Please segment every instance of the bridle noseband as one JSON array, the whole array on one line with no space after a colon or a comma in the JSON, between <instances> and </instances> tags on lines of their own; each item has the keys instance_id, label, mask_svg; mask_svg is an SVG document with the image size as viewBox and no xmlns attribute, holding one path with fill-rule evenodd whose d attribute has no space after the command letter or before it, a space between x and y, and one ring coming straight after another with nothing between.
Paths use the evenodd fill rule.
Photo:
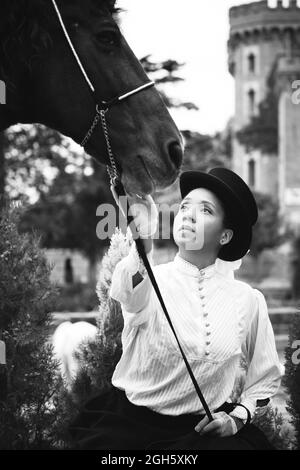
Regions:
<instances>
[{"instance_id":1,"label":"bridle noseband","mask_svg":"<svg viewBox=\"0 0 300 470\"><path fill-rule=\"evenodd\" d=\"M109 158L110 164L106 165L109 176L111 185L114 185L115 183L120 177L113 154L109 136L108 128L106 120L106 114L110 109L110 108L131 96L140 92L141 91L154 86L154 82L152 81L146 83L121 95L115 97L107 101L103 100L98 103L96 98L95 89L84 68L67 31L63 20L55 0L51 0L65 37L69 45L73 55L93 95L96 105L96 113L92 123L80 145L84 148L92 135L99 121L101 121L102 128L106 144L107 152ZM99 163L97 159L94 156L93 158Z\"/></svg>"}]
</instances>

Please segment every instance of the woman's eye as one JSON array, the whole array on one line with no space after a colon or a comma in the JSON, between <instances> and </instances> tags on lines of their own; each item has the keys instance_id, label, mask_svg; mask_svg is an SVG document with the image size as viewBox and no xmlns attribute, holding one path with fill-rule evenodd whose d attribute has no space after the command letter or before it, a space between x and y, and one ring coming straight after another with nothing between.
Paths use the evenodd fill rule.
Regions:
<instances>
[{"instance_id":1,"label":"woman's eye","mask_svg":"<svg viewBox=\"0 0 300 470\"><path fill-rule=\"evenodd\" d=\"M179 208L183 211L186 209L186 206L184 205Z\"/></svg>"}]
</instances>

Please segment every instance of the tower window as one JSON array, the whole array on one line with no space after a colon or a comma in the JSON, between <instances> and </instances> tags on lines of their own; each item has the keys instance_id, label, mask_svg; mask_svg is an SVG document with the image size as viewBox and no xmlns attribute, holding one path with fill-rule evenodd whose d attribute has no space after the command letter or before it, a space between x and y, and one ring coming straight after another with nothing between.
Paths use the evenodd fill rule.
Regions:
<instances>
[{"instance_id":1,"label":"tower window","mask_svg":"<svg viewBox=\"0 0 300 470\"><path fill-rule=\"evenodd\" d=\"M254 54L252 53L248 55L248 71L251 73L255 73L256 65L256 58Z\"/></svg>"},{"instance_id":2,"label":"tower window","mask_svg":"<svg viewBox=\"0 0 300 470\"><path fill-rule=\"evenodd\" d=\"M255 91L252 89L248 91L248 100L249 106L248 104L249 114L252 116L255 112L255 100L256 96L255 95Z\"/></svg>"},{"instance_id":3,"label":"tower window","mask_svg":"<svg viewBox=\"0 0 300 470\"><path fill-rule=\"evenodd\" d=\"M248 162L248 183L250 187L254 188L255 186L255 167L256 163L255 160L251 159Z\"/></svg>"}]
</instances>

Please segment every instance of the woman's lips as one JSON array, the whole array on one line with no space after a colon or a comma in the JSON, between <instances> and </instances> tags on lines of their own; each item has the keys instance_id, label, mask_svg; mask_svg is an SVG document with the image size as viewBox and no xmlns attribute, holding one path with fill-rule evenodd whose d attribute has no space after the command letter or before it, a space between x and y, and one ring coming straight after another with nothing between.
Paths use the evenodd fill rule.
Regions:
<instances>
[{"instance_id":1,"label":"woman's lips","mask_svg":"<svg viewBox=\"0 0 300 470\"><path fill-rule=\"evenodd\" d=\"M187 230L193 232L194 232L194 228L193 230L190 226L184 225L183 224L180 228L180 230Z\"/></svg>"}]
</instances>

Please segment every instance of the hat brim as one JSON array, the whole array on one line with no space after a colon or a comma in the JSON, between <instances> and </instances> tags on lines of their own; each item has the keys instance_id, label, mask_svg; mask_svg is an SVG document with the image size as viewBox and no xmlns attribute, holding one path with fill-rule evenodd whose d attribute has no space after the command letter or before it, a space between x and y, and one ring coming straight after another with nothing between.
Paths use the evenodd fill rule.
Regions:
<instances>
[{"instance_id":1,"label":"hat brim","mask_svg":"<svg viewBox=\"0 0 300 470\"><path fill-rule=\"evenodd\" d=\"M252 227L244 213L244 209L234 194L229 186L217 177L203 172L187 171L181 174L179 182L182 199L184 199L188 193L195 189L202 188L210 190L218 197L228 213L234 224L233 230L234 234L230 242L222 247L218 255L219 258L225 261L234 261L243 257L249 250L252 239Z\"/></svg>"}]
</instances>

